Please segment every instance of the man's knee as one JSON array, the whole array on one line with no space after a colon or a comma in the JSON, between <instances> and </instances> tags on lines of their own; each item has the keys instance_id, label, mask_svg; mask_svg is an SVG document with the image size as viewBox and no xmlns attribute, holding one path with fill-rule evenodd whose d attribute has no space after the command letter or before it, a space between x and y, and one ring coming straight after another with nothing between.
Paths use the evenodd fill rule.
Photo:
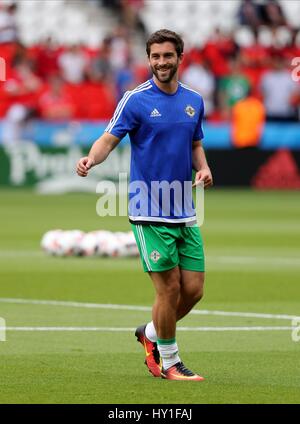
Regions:
<instances>
[{"instance_id":1,"label":"man's knee","mask_svg":"<svg viewBox=\"0 0 300 424\"><path fill-rule=\"evenodd\" d=\"M204 294L204 273L196 273L192 276L190 276L190 278L188 282L186 280L182 287L182 293L185 298L190 300L193 304L195 304L201 300L203 298Z\"/></svg>"},{"instance_id":2,"label":"man's knee","mask_svg":"<svg viewBox=\"0 0 300 424\"><path fill-rule=\"evenodd\" d=\"M197 287L194 292L193 298L194 298L195 303L199 302L203 297L204 296L204 292L203 285L201 287Z\"/></svg>"},{"instance_id":3,"label":"man's knee","mask_svg":"<svg viewBox=\"0 0 300 424\"><path fill-rule=\"evenodd\" d=\"M178 270L174 269L168 276L165 281L165 292L167 295L174 296L178 296L180 292L180 273Z\"/></svg>"},{"instance_id":4,"label":"man's knee","mask_svg":"<svg viewBox=\"0 0 300 424\"><path fill-rule=\"evenodd\" d=\"M205 274L204 272L202 273L203 272L199 273L198 272L196 280L194 284L195 292L194 296L196 301L198 302L199 301L203 298L204 294L204 284Z\"/></svg>"},{"instance_id":5,"label":"man's knee","mask_svg":"<svg viewBox=\"0 0 300 424\"><path fill-rule=\"evenodd\" d=\"M180 293L180 282L175 280L173 281L172 281L167 285L166 286L164 290L164 295L170 297L178 297Z\"/></svg>"},{"instance_id":6,"label":"man's knee","mask_svg":"<svg viewBox=\"0 0 300 424\"><path fill-rule=\"evenodd\" d=\"M180 291L180 273L177 268L161 273L160 278L161 276L161 283L158 285L156 285L157 293L159 295L161 295L165 297L175 297L179 295Z\"/></svg>"}]
</instances>

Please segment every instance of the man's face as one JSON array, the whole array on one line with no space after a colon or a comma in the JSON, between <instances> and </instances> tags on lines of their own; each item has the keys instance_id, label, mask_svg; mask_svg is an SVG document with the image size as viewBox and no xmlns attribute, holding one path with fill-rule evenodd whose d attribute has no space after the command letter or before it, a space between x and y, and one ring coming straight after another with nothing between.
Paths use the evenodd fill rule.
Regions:
<instances>
[{"instance_id":1,"label":"man's face","mask_svg":"<svg viewBox=\"0 0 300 424\"><path fill-rule=\"evenodd\" d=\"M177 55L174 44L170 42L165 42L160 44L156 43L152 44L150 49L149 62L150 67L153 73L156 77L159 82L164 83L169 83L177 72L179 66L182 61L182 54L179 58Z\"/></svg>"}]
</instances>

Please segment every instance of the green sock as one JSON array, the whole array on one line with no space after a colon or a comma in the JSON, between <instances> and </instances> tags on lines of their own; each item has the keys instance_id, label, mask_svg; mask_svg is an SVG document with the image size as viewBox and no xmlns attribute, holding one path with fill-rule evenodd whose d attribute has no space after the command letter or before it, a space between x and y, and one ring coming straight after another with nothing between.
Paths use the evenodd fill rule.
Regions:
<instances>
[{"instance_id":1,"label":"green sock","mask_svg":"<svg viewBox=\"0 0 300 424\"><path fill-rule=\"evenodd\" d=\"M179 362L181 362L180 358L178 354L178 348L175 337L171 339L158 339L157 342L157 346L161 357L164 370L166 370L174 365Z\"/></svg>"}]
</instances>

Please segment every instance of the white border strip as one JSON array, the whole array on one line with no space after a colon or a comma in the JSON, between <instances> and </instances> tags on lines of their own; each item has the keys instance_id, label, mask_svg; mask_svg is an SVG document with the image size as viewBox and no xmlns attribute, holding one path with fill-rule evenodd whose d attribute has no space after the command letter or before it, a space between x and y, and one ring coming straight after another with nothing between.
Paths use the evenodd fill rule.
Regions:
<instances>
[{"instance_id":1,"label":"white border strip","mask_svg":"<svg viewBox=\"0 0 300 424\"><path fill-rule=\"evenodd\" d=\"M144 253L143 252L144 259L147 265L148 271L152 271L151 264L150 264L148 255L147 250L146 244L144 236L143 229L141 225L137 225L137 232L139 233L140 243Z\"/></svg>"},{"instance_id":2,"label":"white border strip","mask_svg":"<svg viewBox=\"0 0 300 424\"><path fill-rule=\"evenodd\" d=\"M136 221L155 222L163 222L176 224L179 223L185 223L190 222L197 221L197 218L195 214L193 217L181 218L171 218L155 217L147 216L149 217L138 216L134 216L130 215L129 218L132 221Z\"/></svg>"},{"instance_id":3,"label":"white border strip","mask_svg":"<svg viewBox=\"0 0 300 424\"><path fill-rule=\"evenodd\" d=\"M184 88L190 91L195 93L202 98L201 94L193 89L187 85L179 81L179 84Z\"/></svg>"},{"instance_id":4,"label":"white border strip","mask_svg":"<svg viewBox=\"0 0 300 424\"><path fill-rule=\"evenodd\" d=\"M132 94L133 91L138 90L148 85L149 85L150 81L149 80L144 83L138 86L134 89L130 91L125 92L123 96L120 100L114 112L113 116L110 121L105 130L105 131L114 123L115 119L118 114L120 109L123 105L129 95Z\"/></svg>"},{"instance_id":5,"label":"white border strip","mask_svg":"<svg viewBox=\"0 0 300 424\"><path fill-rule=\"evenodd\" d=\"M142 236L142 232L141 225L136 225L136 231L138 236L142 251L144 260L146 264L148 271L152 271L151 267L147 253L147 249Z\"/></svg>"},{"instance_id":6,"label":"white border strip","mask_svg":"<svg viewBox=\"0 0 300 424\"><path fill-rule=\"evenodd\" d=\"M137 328L129 327L27 327L6 327L5 330L8 331L14 331L31 332L35 331L44 332L134 332ZM242 327L235 327L178 327L176 330L178 331L191 332L213 332L236 331L292 331L298 327L286 326L277 326L273 327L269 326L263 327L264 326ZM2 329L0 326L0 330Z\"/></svg>"},{"instance_id":7,"label":"white border strip","mask_svg":"<svg viewBox=\"0 0 300 424\"><path fill-rule=\"evenodd\" d=\"M17 298L0 298L0 303L32 305L60 306L67 307L72 307L92 309L103 309L120 310L143 311L152 311L152 307L146 306L131 305L111 304L105 304L91 303L68 301L46 300L23 299ZM189 314L202 315L229 316L236 317L244 317L253 318L272 319L285 320L300 319L299 315L277 314L256 313L250 312L210 311L208 310L192 310Z\"/></svg>"},{"instance_id":8,"label":"white border strip","mask_svg":"<svg viewBox=\"0 0 300 424\"><path fill-rule=\"evenodd\" d=\"M111 132L118 121L126 104L131 97L135 94L152 88L152 85L150 84L140 89L134 90L135 91L130 91L128 96L126 98L126 95L124 96L124 100L120 109L113 117L111 122L109 124L105 130L105 132L111 133Z\"/></svg>"}]
</instances>

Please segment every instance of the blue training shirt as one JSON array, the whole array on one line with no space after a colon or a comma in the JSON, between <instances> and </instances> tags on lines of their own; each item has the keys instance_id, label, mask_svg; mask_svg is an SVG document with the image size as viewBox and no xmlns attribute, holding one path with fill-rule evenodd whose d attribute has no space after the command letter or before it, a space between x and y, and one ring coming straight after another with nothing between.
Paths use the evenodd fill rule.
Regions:
<instances>
[{"instance_id":1,"label":"blue training shirt","mask_svg":"<svg viewBox=\"0 0 300 424\"><path fill-rule=\"evenodd\" d=\"M168 94L159 89L152 78L131 91L126 92L119 103L111 120L105 131L121 139L128 133L131 143L131 158L129 196L129 219L132 223L164 225L184 225L196 222L196 216L192 200L192 142L203 139L202 122L204 111L203 99L200 94L179 82L177 91L173 94Z\"/></svg>"}]
</instances>

